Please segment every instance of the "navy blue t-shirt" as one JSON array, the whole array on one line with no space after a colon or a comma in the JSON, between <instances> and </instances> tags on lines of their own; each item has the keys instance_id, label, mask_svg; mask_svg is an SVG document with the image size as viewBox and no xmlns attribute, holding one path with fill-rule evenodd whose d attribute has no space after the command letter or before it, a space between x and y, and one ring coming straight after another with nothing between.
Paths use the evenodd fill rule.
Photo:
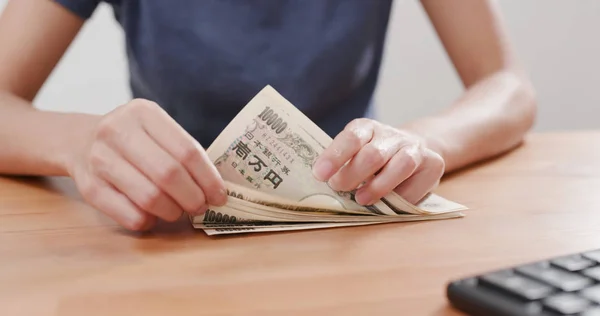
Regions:
<instances>
[{"instance_id":1,"label":"navy blue t-shirt","mask_svg":"<svg viewBox=\"0 0 600 316\"><path fill-rule=\"evenodd\" d=\"M351 119L372 116L371 101L377 80L392 0L179 0L175 1L155 0L108 0L114 10L116 18L124 30L132 96L155 101L204 146L208 147L220 132L251 98L269 83L331 136L335 136ZM101 0L54 0L84 19L89 18Z\"/></svg>"}]
</instances>

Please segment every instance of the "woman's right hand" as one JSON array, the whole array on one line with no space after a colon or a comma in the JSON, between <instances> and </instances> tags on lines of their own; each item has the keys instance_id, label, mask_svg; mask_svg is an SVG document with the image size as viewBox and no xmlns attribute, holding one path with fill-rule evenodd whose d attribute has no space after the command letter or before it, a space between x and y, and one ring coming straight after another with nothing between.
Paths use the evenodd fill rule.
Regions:
<instances>
[{"instance_id":1,"label":"woman's right hand","mask_svg":"<svg viewBox=\"0 0 600 316\"><path fill-rule=\"evenodd\" d=\"M141 99L136 99L99 118L82 137L68 163L68 171L84 198L88 203L106 214L127 229L137 231L150 229L158 218L171 222L180 218L183 213L200 214L206 211L209 204L219 206L224 204L227 200L225 185L217 170L200 144L155 103Z\"/></svg>"},{"instance_id":2,"label":"woman's right hand","mask_svg":"<svg viewBox=\"0 0 600 316\"><path fill-rule=\"evenodd\" d=\"M185 212L199 213L207 209L207 205L220 205L227 200L224 183L202 147L156 104L145 100L134 100L103 116L34 110L31 103L58 62L84 24L84 20L53 1L8 1L0 17L0 173L24 175L67 175L72 177L86 202L108 215L121 225L132 230L149 229L158 218L173 222ZM22 27L22 21L27 21L27 27Z\"/></svg>"}]
</instances>

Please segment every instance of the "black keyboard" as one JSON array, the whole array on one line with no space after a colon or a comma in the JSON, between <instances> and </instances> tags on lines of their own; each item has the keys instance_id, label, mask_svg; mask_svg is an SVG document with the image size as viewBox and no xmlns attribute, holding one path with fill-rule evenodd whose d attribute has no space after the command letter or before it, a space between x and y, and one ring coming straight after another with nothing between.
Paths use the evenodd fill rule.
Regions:
<instances>
[{"instance_id":1,"label":"black keyboard","mask_svg":"<svg viewBox=\"0 0 600 316\"><path fill-rule=\"evenodd\" d=\"M446 293L449 301L455 308L469 315L476 316L486 316L547 315L551 316L560 315L600 316L600 249L586 252L567 255L515 266L453 281L448 284Z\"/></svg>"}]
</instances>

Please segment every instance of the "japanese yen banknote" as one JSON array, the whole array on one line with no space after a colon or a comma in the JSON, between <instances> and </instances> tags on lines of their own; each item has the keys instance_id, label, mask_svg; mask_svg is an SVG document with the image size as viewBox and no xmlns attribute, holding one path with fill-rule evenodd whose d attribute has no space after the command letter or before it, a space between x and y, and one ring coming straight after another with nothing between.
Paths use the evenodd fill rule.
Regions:
<instances>
[{"instance_id":1,"label":"japanese yen banknote","mask_svg":"<svg viewBox=\"0 0 600 316\"><path fill-rule=\"evenodd\" d=\"M333 190L326 182L320 182L313 176L312 167L318 156L333 141L330 137L298 109L270 86L266 86L237 114L207 150L209 156L226 182L229 195L227 204L220 207L210 207L205 214L191 217L194 228L203 229L208 235L352 226L384 223L444 219L461 217L466 207L435 194L430 194L415 206L393 192L372 205L364 207L354 201L353 192L341 192Z\"/></svg>"}]
</instances>

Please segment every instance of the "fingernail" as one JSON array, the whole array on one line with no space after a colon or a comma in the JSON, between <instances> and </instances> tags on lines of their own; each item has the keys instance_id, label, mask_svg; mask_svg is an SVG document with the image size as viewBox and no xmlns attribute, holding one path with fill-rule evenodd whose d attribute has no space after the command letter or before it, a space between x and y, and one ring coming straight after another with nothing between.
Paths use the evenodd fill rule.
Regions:
<instances>
[{"instance_id":1,"label":"fingernail","mask_svg":"<svg viewBox=\"0 0 600 316\"><path fill-rule=\"evenodd\" d=\"M361 190L360 192L359 190L355 196L355 201L361 205L369 205L373 204L372 202L373 198L372 194L370 192L365 190Z\"/></svg>"},{"instance_id":2,"label":"fingernail","mask_svg":"<svg viewBox=\"0 0 600 316\"><path fill-rule=\"evenodd\" d=\"M206 205L204 205L194 212L194 215L203 215L208 209L208 205L204 204Z\"/></svg>"},{"instance_id":3,"label":"fingernail","mask_svg":"<svg viewBox=\"0 0 600 316\"><path fill-rule=\"evenodd\" d=\"M335 191L341 191L341 189L339 185L339 180L338 182L339 177L338 176L334 176L327 182L330 188L334 190Z\"/></svg>"},{"instance_id":4,"label":"fingernail","mask_svg":"<svg viewBox=\"0 0 600 316\"><path fill-rule=\"evenodd\" d=\"M222 206L226 204L228 196L227 194L227 190L224 188L220 190L217 199L217 201L215 201L215 205L218 206Z\"/></svg>"},{"instance_id":5,"label":"fingernail","mask_svg":"<svg viewBox=\"0 0 600 316\"><path fill-rule=\"evenodd\" d=\"M320 181L325 181L331 176L330 174L332 173L333 167L332 163L328 160L324 159L320 159L314 164L313 169L313 174L316 179Z\"/></svg>"}]
</instances>

